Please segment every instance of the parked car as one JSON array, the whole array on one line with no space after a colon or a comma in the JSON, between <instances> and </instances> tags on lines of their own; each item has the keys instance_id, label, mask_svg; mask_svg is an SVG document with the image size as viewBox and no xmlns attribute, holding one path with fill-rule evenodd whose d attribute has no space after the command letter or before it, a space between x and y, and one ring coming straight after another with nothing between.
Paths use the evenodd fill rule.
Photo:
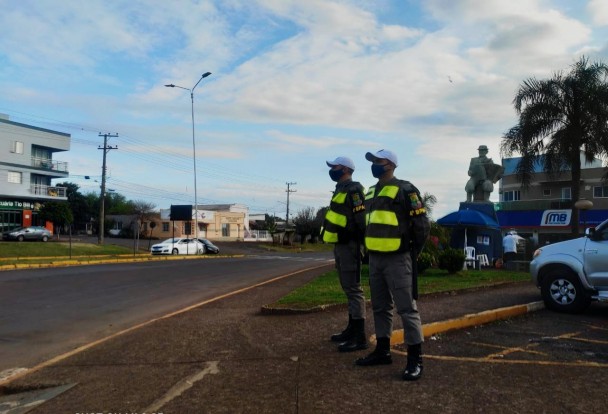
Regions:
<instances>
[{"instance_id":1,"label":"parked car","mask_svg":"<svg viewBox=\"0 0 608 414\"><path fill-rule=\"evenodd\" d=\"M195 239L183 238L171 238L157 244L154 244L151 248L151 254L156 255L171 254L175 255L180 254L202 254L204 251L204 245Z\"/></svg>"},{"instance_id":2,"label":"parked car","mask_svg":"<svg viewBox=\"0 0 608 414\"><path fill-rule=\"evenodd\" d=\"M209 253L218 254L219 252L219 248L210 241L206 239L202 238L197 239L203 244L203 253Z\"/></svg>"},{"instance_id":3,"label":"parked car","mask_svg":"<svg viewBox=\"0 0 608 414\"><path fill-rule=\"evenodd\" d=\"M584 237L545 246L536 250L530 265L530 270L533 282L540 288L542 297L547 308L558 311L569 312L582 312L594 300L608 301L608 219L594 228L587 229Z\"/></svg>"},{"instance_id":4,"label":"parked car","mask_svg":"<svg viewBox=\"0 0 608 414\"><path fill-rule=\"evenodd\" d=\"M23 227L14 229L3 233L3 240L15 240L19 241L30 240L36 240L46 242L51 238L51 232L47 229L43 227L39 226L32 226L28 227Z\"/></svg>"}]
</instances>

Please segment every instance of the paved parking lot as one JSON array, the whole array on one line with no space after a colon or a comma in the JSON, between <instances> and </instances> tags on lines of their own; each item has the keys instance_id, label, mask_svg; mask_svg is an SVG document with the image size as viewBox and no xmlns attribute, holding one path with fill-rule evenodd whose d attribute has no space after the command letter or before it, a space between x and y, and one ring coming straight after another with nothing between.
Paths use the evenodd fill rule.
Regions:
<instances>
[{"instance_id":1,"label":"paved parking lot","mask_svg":"<svg viewBox=\"0 0 608 414\"><path fill-rule=\"evenodd\" d=\"M534 312L523 316L476 327L433 336L427 343L427 357L439 360L447 360L451 359L482 363L488 363L569 366L608 368L608 305L595 304L582 314L574 315L557 313L545 310Z\"/></svg>"}]
</instances>

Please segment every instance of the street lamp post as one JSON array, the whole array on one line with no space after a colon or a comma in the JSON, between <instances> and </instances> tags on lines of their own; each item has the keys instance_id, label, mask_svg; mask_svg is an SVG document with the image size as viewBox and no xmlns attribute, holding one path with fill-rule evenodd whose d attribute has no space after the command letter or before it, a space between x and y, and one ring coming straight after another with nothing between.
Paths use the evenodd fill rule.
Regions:
<instances>
[{"instance_id":1,"label":"street lamp post","mask_svg":"<svg viewBox=\"0 0 608 414\"><path fill-rule=\"evenodd\" d=\"M205 72L198 81L192 88L188 88L180 86L174 84L170 84L164 85L167 87L184 89L190 91L191 99L191 108L192 130L193 159L194 179L194 193L195 215L195 236L198 240L198 210L197 187L197 179L196 156L195 131L194 112L194 90L203 79L211 75L211 72Z\"/></svg>"}]
</instances>

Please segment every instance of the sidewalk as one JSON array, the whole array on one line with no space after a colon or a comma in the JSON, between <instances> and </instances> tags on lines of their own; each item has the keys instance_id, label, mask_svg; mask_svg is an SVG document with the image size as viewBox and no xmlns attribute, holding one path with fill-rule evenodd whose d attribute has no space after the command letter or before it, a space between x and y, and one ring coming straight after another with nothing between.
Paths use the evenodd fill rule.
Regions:
<instances>
[{"instance_id":1,"label":"sidewalk","mask_svg":"<svg viewBox=\"0 0 608 414\"><path fill-rule=\"evenodd\" d=\"M337 353L335 344L328 340L330 334L342 329L347 321L344 309L336 308L314 313L262 315L261 308L328 269L322 268L258 286L246 291L152 323L118 336L16 379L9 384L9 392L67 385L73 387L29 412L36 413L266 413L332 413L403 412L417 407L423 411L446 412L445 405L454 393L475 393L471 368L459 369L457 363L425 359L425 376L414 384L400 381L400 373L405 365L405 356L396 348L393 365L377 367L357 367L352 362L367 352ZM537 289L527 282L454 294L442 294L420 297L419 307L424 325L491 309L534 302L540 299ZM373 333L371 310L368 305L368 335ZM475 386L486 386L485 380ZM397 320L395 328L401 327Z\"/></svg>"}]
</instances>

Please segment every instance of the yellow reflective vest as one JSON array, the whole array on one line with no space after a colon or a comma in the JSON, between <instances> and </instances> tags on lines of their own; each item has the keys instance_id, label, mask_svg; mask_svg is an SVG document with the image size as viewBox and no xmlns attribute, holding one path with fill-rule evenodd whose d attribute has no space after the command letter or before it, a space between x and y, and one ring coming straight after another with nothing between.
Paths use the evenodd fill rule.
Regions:
<instances>
[{"instance_id":1,"label":"yellow reflective vest","mask_svg":"<svg viewBox=\"0 0 608 414\"><path fill-rule=\"evenodd\" d=\"M352 206L348 201L348 197L350 193L363 194L363 188L360 183L353 181L335 192L331 200L330 207L326 213L325 218L321 232L323 241L327 243L343 243L357 239L353 208L357 209L357 206ZM364 209L364 200L361 200L360 210Z\"/></svg>"},{"instance_id":2,"label":"yellow reflective vest","mask_svg":"<svg viewBox=\"0 0 608 414\"><path fill-rule=\"evenodd\" d=\"M409 251L411 238L410 219L416 216L425 216L425 210L421 203L418 190L410 183L405 181L394 179L382 187L372 186L367 193L365 198L366 210L366 222L365 245L370 252L388 253L402 251Z\"/></svg>"}]
</instances>

